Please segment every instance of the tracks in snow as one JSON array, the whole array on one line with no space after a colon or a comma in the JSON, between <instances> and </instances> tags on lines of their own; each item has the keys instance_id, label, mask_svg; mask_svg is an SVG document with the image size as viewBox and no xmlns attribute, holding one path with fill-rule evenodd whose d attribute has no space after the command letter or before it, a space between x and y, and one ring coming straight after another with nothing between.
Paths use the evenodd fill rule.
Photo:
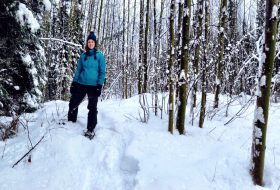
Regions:
<instances>
[{"instance_id":1,"label":"tracks in snow","mask_svg":"<svg viewBox=\"0 0 280 190\"><path fill-rule=\"evenodd\" d=\"M101 111L99 114L99 124L96 129L96 135L92 141L91 140L92 146L92 166L86 172L86 177L83 189L84 190L92 189L101 190L113 189L118 190L129 190L134 189L136 182L135 177L139 169L138 165L138 161L134 158L125 154L128 146L132 142L133 134L128 131L123 132L126 130L122 127L117 125L113 118L111 118Z\"/></svg>"}]
</instances>

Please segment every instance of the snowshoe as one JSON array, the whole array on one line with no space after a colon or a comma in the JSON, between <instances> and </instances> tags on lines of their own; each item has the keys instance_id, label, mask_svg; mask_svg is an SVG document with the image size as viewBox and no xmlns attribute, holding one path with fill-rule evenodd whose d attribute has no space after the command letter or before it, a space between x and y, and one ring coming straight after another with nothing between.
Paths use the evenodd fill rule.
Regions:
<instances>
[{"instance_id":1,"label":"snowshoe","mask_svg":"<svg viewBox=\"0 0 280 190\"><path fill-rule=\"evenodd\" d=\"M95 135L95 133L94 132L86 131L84 134L84 136L90 139L91 141Z\"/></svg>"}]
</instances>

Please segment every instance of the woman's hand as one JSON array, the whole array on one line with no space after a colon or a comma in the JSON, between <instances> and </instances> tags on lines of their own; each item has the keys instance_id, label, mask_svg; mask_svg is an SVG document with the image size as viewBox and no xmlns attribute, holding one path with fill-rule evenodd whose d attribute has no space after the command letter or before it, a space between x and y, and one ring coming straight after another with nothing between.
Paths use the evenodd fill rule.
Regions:
<instances>
[{"instance_id":1,"label":"woman's hand","mask_svg":"<svg viewBox=\"0 0 280 190\"><path fill-rule=\"evenodd\" d=\"M78 83L73 81L70 87L70 93L73 94L74 93L76 88L77 88L78 84Z\"/></svg>"},{"instance_id":2,"label":"woman's hand","mask_svg":"<svg viewBox=\"0 0 280 190\"><path fill-rule=\"evenodd\" d=\"M102 89L102 85L100 85L98 84L96 88L96 95L99 97L101 94Z\"/></svg>"}]
</instances>

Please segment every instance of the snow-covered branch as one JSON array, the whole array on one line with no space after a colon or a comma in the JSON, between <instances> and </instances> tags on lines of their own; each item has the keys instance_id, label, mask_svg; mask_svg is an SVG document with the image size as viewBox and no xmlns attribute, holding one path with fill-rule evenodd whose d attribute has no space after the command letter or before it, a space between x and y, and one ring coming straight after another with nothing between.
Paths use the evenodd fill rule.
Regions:
<instances>
[{"instance_id":1,"label":"snow-covered branch","mask_svg":"<svg viewBox=\"0 0 280 190\"><path fill-rule=\"evenodd\" d=\"M57 41L71 45L77 47L81 47L82 49L82 45L81 44L77 44L63 40L55 38L38 38L41 40L46 40Z\"/></svg>"}]
</instances>

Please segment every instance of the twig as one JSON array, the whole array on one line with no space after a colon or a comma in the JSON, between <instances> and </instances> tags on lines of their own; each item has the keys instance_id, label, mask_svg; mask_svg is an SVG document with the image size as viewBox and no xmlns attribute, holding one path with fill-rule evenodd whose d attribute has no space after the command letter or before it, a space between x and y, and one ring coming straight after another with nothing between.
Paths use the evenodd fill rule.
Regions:
<instances>
[{"instance_id":1,"label":"twig","mask_svg":"<svg viewBox=\"0 0 280 190\"><path fill-rule=\"evenodd\" d=\"M216 173L217 163L216 161L215 167L214 176L213 174L212 183L214 181Z\"/></svg>"},{"instance_id":2,"label":"twig","mask_svg":"<svg viewBox=\"0 0 280 190\"><path fill-rule=\"evenodd\" d=\"M33 146L30 136L30 133L28 125L28 121L27 120L27 125L26 125L28 137L29 141L31 145L32 148Z\"/></svg>"},{"instance_id":3,"label":"twig","mask_svg":"<svg viewBox=\"0 0 280 190\"><path fill-rule=\"evenodd\" d=\"M124 117L128 118L130 120L135 119L139 121L139 119L131 114L124 114Z\"/></svg>"},{"instance_id":4,"label":"twig","mask_svg":"<svg viewBox=\"0 0 280 190\"><path fill-rule=\"evenodd\" d=\"M3 159L6 147L7 141L5 139L5 143L2 155L1 159Z\"/></svg>"},{"instance_id":5,"label":"twig","mask_svg":"<svg viewBox=\"0 0 280 190\"><path fill-rule=\"evenodd\" d=\"M246 104L242 106L242 107L231 119L227 121L224 125L226 125L230 123L242 114L240 114L245 108L245 111L249 108L251 101L253 97L252 95L251 97Z\"/></svg>"},{"instance_id":6,"label":"twig","mask_svg":"<svg viewBox=\"0 0 280 190\"><path fill-rule=\"evenodd\" d=\"M217 128L215 127L209 131L208 134L209 134Z\"/></svg>"},{"instance_id":7,"label":"twig","mask_svg":"<svg viewBox=\"0 0 280 190\"><path fill-rule=\"evenodd\" d=\"M273 150L274 162L274 166L275 164L275 154L274 149L275 151L275 147L274 145Z\"/></svg>"},{"instance_id":8,"label":"twig","mask_svg":"<svg viewBox=\"0 0 280 190\"><path fill-rule=\"evenodd\" d=\"M14 166L15 166L24 158L34 149L35 149L35 147L42 141L45 136L42 136L40 140L35 144L35 146L34 146L24 155L11 167L14 168Z\"/></svg>"}]
</instances>

